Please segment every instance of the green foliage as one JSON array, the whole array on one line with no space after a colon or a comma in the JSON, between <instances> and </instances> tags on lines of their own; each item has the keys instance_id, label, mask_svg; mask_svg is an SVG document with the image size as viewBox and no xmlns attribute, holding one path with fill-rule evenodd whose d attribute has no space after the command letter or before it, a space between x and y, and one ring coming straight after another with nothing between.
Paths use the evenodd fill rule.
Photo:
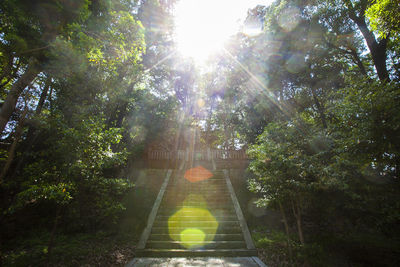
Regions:
<instances>
[{"instance_id":1,"label":"green foliage","mask_svg":"<svg viewBox=\"0 0 400 267\"><path fill-rule=\"evenodd\" d=\"M127 207L135 205L124 200L132 191L133 185L126 165L143 152L145 145L164 138L172 143L177 127L176 117L177 101L172 95L161 91L159 72L164 80L170 75L169 62L158 64L165 49L172 45L160 44L170 36L162 36L151 27L155 25L151 8L156 8L158 17L164 18L156 23L166 31L169 26L164 21L170 20L170 14L159 1L7 1L0 2L0 78L0 91L3 101L16 83L21 82L21 75L35 65L39 74L23 84L29 108L22 136L18 139L14 159L0 186L0 193L3 197L0 203L1 219L4 226L0 234L5 238L8 251L5 262L12 265L43 264L51 252L61 258L63 249L72 250L71 255L84 254L83 244L73 247L74 240L69 240L71 245L59 243L51 244L50 238L57 240L59 234L88 233L115 228L125 219ZM3 167L8 157L8 143L13 141L13 128L17 125L24 103L19 99L10 118L9 127L2 133L5 141L0 160ZM44 231L35 244L24 244L24 238L28 242L35 231ZM124 228L139 231L143 226L140 218L132 221L135 225ZM146 44L151 44L151 49L145 58ZM144 205L141 212L144 217L149 206ZM144 65L152 66L151 71L144 72ZM69 254L64 252L63 260L68 261Z\"/></svg>"},{"instance_id":2,"label":"green foliage","mask_svg":"<svg viewBox=\"0 0 400 267\"><path fill-rule=\"evenodd\" d=\"M400 19L400 6L397 0L373 0L371 5L366 12L367 17L369 18L370 24L373 30L377 31L381 37L386 38L390 34L398 34L400 29L399 23Z\"/></svg>"},{"instance_id":3,"label":"green foliage","mask_svg":"<svg viewBox=\"0 0 400 267\"><path fill-rule=\"evenodd\" d=\"M400 230L396 225L400 200L398 196L400 126L399 115L398 50L397 1L276 1L264 9L265 17L247 18L264 20L264 32L254 37L238 34L227 48L233 58L220 57L216 63L219 72L224 71L224 79L218 79L209 74L207 82L218 87L211 92L222 92L216 111L209 122L214 124L221 139L236 137L236 143L245 141L251 160L249 170L255 175L248 183L248 188L258 196L257 205L279 211L292 244L292 253L298 263L320 266L331 252L340 259L331 265L342 264L343 251L332 248L318 237L325 236L328 241L330 237L344 235L348 232L376 236L389 240ZM370 56L375 52L371 40L378 44L382 57L387 54L392 58L381 66ZM261 247L277 246L270 236L258 238L257 244ZM391 83L382 78L382 71L378 81L374 69L388 69ZM347 262L359 262L355 257L348 257ZM365 19L364 10L371 23L362 24ZM248 16L260 16L254 9ZM393 255L387 262L395 262ZM380 38L375 37L374 32L379 32Z\"/></svg>"},{"instance_id":4,"label":"green foliage","mask_svg":"<svg viewBox=\"0 0 400 267\"><path fill-rule=\"evenodd\" d=\"M338 101L331 107L333 112L338 119L338 123L332 126L339 133L338 137L343 138L340 145L346 147L350 157L358 156L359 161L363 162L363 164L372 164L377 168L379 173L394 177L398 175L397 170L399 162L398 155L399 148L396 142L399 133L399 128L400 118L398 114L398 106L396 103L400 96L399 86L395 83L383 85L378 83L371 83L367 81L361 81L353 80L350 87L344 88L337 92Z\"/></svg>"},{"instance_id":5,"label":"green foliage","mask_svg":"<svg viewBox=\"0 0 400 267\"><path fill-rule=\"evenodd\" d=\"M272 232L265 233L261 232L257 232L253 233L253 239L255 240L255 244L257 248L261 248L266 249L271 248L271 249L278 246L286 247L287 245L287 239L286 235L282 232L274 231L270 231Z\"/></svg>"},{"instance_id":6,"label":"green foliage","mask_svg":"<svg viewBox=\"0 0 400 267\"><path fill-rule=\"evenodd\" d=\"M55 241L57 245L53 250L53 254L50 260L50 265L55 266L74 266L78 261L80 265L117 266L122 266L128 262L133 256L133 250L131 244L135 237L132 233L126 231L118 233L99 231L99 232L88 234L58 235ZM13 251L8 251L4 253L2 258L4 266L26 266L31 265L42 266L49 262L47 258L48 254L47 247L47 241L49 237L48 233L41 232L22 241L19 247Z\"/></svg>"},{"instance_id":7,"label":"green foliage","mask_svg":"<svg viewBox=\"0 0 400 267\"><path fill-rule=\"evenodd\" d=\"M116 224L121 214L125 209L121 202L123 197L133 185L125 179L116 177L110 178L104 177L103 171L108 168L112 168L126 164L127 151L113 152L111 146L118 143L121 138L121 129L111 128L105 129L104 121L93 118L89 118L81 122L74 128L67 128L60 115L54 118L50 117L46 128L41 133L50 136L46 141L45 149L36 152L32 155L35 161L26 166L19 192L15 197L14 203L8 209L8 213L13 213L33 205L36 206L54 204L62 207L68 215L69 219L76 222L69 225L76 228L98 227L104 225Z\"/></svg>"},{"instance_id":8,"label":"green foliage","mask_svg":"<svg viewBox=\"0 0 400 267\"><path fill-rule=\"evenodd\" d=\"M317 192L321 190L333 191L338 190L345 190L346 186L340 181L330 176L329 167L329 162L332 155L332 141L328 135L313 128L313 126L299 118L290 122L274 123L269 124L265 129L264 133L258 137L258 143L250 147L249 154L254 160L250 164L250 170L258 177L258 181L252 180L249 185L251 190L263 194L264 201L259 202L259 204L265 204L271 201L273 202L290 199L290 198L300 194L304 199L311 192Z\"/></svg>"},{"instance_id":9,"label":"green foliage","mask_svg":"<svg viewBox=\"0 0 400 267\"><path fill-rule=\"evenodd\" d=\"M316 243L308 244L306 246L302 246L295 242L290 241L290 245L292 253L292 259L288 252L288 238L283 232L277 231L271 231L265 232L255 232L252 236L256 246L261 251L260 255L264 262L270 266L301 266L305 264L312 266L319 266L323 265L327 266L331 266L326 257L327 255L322 246Z\"/></svg>"}]
</instances>

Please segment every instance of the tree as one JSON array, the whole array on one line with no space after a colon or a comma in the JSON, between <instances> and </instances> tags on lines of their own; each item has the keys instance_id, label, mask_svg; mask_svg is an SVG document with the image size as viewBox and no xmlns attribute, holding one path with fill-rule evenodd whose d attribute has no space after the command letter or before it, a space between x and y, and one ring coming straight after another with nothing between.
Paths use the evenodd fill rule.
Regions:
<instances>
[{"instance_id":1,"label":"tree","mask_svg":"<svg viewBox=\"0 0 400 267\"><path fill-rule=\"evenodd\" d=\"M49 56L48 51L51 46L58 36L65 36L65 28L70 24L77 22L84 22L88 15L88 2L83 0L72 3L67 3L57 6L53 1L24 1L16 3L15 1L3 1L0 7L1 21L3 26L1 30L3 34L2 43L2 51L8 52L6 54L8 64L2 69L4 78L9 79L10 90L5 99L0 112L0 130L2 133L13 112L19 96L23 91L45 67ZM19 65L24 65L23 74L10 85L10 81L16 76L16 71L11 71L14 60Z\"/></svg>"},{"instance_id":2,"label":"tree","mask_svg":"<svg viewBox=\"0 0 400 267\"><path fill-rule=\"evenodd\" d=\"M392 226L398 218L397 208L399 200L395 193L398 189L398 131L394 125L398 125L397 107L394 103L398 93L398 81L392 80L397 72L395 63L390 65L387 55L397 55L398 51L393 31L385 36L375 37L375 29L367 24L366 10L374 6L368 1L277 1L265 9L264 32L256 36L238 35L227 49L229 53L219 61L225 63L224 74L227 80L218 88L224 88L224 93L216 109L216 117L225 114L236 118L229 123L249 145L249 154L253 158L249 168L254 175L248 187L259 196L258 204L280 210L288 237L300 244L302 253L306 253L309 246L325 244L318 237L328 235L331 240L347 232L364 235L368 232L375 236L391 239L386 230L390 228L397 232L399 228ZM344 242L357 242L355 237L349 236ZM361 223L358 218L365 215L366 220ZM256 10L248 14L255 16L260 13ZM293 228L298 238L292 237ZM380 203L377 198L386 199ZM395 10L389 7L386 12Z\"/></svg>"},{"instance_id":3,"label":"tree","mask_svg":"<svg viewBox=\"0 0 400 267\"><path fill-rule=\"evenodd\" d=\"M21 78L7 83L3 92L21 83L20 90L25 91L29 108L33 107L22 114L18 112L20 108L18 94L7 94L14 97L17 108L16 113L29 129L17 126L17 131L21 134L21 138L15 138L8 157L9 162L0 189L2 193L1 210L1 220L5 227L2 231L2 240L14 235L14 230L23 229L22 234L31 230L29 221L19 221L14 228L9 228L10 222L23 216L26 211L36 211L43 214L43 228L52 229L48 248L49 254L53 246L54 232L59 228L73 231L94 230L116 224L125 208L122 204L122 200L128 190L132 189L132 183L125 179L121 170L128 160L127 143L120 142L128 129L118 126L106 124L112 106L121 98L128 98L131 104L135 102L131 92L142 91L137 78L144 73L140 63L144 50L144 31L131 6L123 1L109 5L104 1L84 2L81 6L76 3L65 1L57 7L53 1L29 3L25 6L7 0L1 4L2 19L13 19L8 26L3 45L4 51L12 42L10 35L20 25L27 27L27 33L22 34L31 42L37 40L46 44L42 48L29 52L28 58L18 50L12 52L16 66L20 59L25 69L20 68ZM33 65L28 60L36 61L41 70L28 82L22 83L22 79ZM58 25L51 36L45 31L46 23ZM41 12L49 12L55 7L54 15L47 18ZM31 9L35 12L31 17L25 14ZM76 221L68 225L65 221ZM67 13L72 12L70 21ZM15 154L13 163L11 153Z\"/></svg>"}]
</instances>

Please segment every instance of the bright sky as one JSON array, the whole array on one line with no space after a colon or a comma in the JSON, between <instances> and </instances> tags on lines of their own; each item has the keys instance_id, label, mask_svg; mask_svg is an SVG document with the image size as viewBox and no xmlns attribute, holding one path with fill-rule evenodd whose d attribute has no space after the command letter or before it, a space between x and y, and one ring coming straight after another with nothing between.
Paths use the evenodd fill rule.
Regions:
<instances>
[{"instance_id":1,"label":"bright sky","mask_svg":"<svg viewBox=\"0 0 400 267\"><path fill-rule=\"evenodd\" d=\"M180 0L177 4L175 14L176 35L178 48L183 55L193 57L198 63L202 64L210 54L222 48L224 43L229 37L237 32L247 15L247 10L258 5L269 5L273 0Z\"/></svg>"}]
</instances>

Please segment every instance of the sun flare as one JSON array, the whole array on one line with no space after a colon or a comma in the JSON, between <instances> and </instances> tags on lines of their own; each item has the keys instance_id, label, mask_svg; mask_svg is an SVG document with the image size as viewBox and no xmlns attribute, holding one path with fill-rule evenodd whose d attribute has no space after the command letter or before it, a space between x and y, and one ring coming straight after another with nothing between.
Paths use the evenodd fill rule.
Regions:
<instances>
[{"instance_id":1,"label":"sun flare","mask_svg":"<svg viewBox=\"0 0 400 267\"><path fill-rule=\"evenodd\" d=\"M270 3L270 0L237 0L233 1L229 0L180 0L177 4L175 11L176 40L179 51L185 56L192 57L197 63L202 63L212 54L221 49L229 37L238 32L242 23L246 17L247 10L256 6L259 4L266 5Z\"/></svg>"}]
</instances>

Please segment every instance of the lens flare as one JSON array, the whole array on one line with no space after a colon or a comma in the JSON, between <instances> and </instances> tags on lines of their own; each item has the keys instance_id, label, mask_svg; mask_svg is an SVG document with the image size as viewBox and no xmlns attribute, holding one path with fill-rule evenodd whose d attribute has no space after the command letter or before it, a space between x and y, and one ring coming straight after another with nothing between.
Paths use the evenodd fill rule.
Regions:
<instances>
[{"instance_id":1,"label":"lens flare","mask_svg":"<svg viewBox=\"0 0 400 267\"><path fill-rule=\"evenodd\" d=\"M199 108L203 108L205 105L205 101L202 99L198 99L197 102L197 104Z\"/></svg>"},{"instance_id":2,"label":"lens flare","mask_svg":"<svg viewBox=\"0 0 400 267\"><path fill-rule=\"evenodd\" d=\"M212 241L214 238L218 228L218 223L214 216L206 209L202 208L184 207L179 210L173 215L169 218L168 223L168 227L169 235L172 240L181 242L181 245L186 248L198 248L204 246L208 241Z\"/></svg>"},{"instance_id":3,"label":"lens flare","mask_svg":"<svg viewBox=\"0 0 400 267\"><path fill-rule=\"evenodd\" d=\"M278 19L278 23L281 28L285 31L289 32L293 30L298 24L300 21L301 16L300 11L297 7L290 7L282 11Z\"/></svg>"},{"instance_id":4,"label":"lens flare","mask_svg":"<svg viewBox=\"0 0 400 267\"><path fill-rule=\"evenodd\" d=\"M294 74L297 73L301 72L306 66L304 55L302 55L298 53L291 55L290 57L286 62L285 66L288 71L289 72Z\"/></svg>"},{"instance_id":5,"label":"lens flare","mask_svg":"<svg viewBox=\"0 0 400 267\"><path fill-rule=\"evenodd\" d=\"M184 178L193 183L209 179L213 177L213 176L212 172L201 166L197 166L199 167L192 168L186 171L184 175Z\"/></svg>"},{"instance_id":6,"label":"lens flare","mask_svg":"<svg viewBox=\"0 0 400 267\"><path fill-rule=\"evenodd\" d=\"M192 249L196 248L201 247L205 244L205 240L206 234L202 231L200 229L194 228L187 228L180 233L180 237L181 245L185 247L185 248Z\"/></svg>"},{"instance_id":7,"label":"lens flare","mask_svg":"<svg viewBox=\"0 0 400 267\"><path fill-rule=\"evenodd\" d=\"M175 16L174 20L176 28L175 32L178 49L183 55L191 57L198 63L205 64L210 55L221 50L225 43L231 36L236 34L246 17L248 9L256 7L258 4L265 5L269 5L273 0L238 0L234 1L228 0L186 0L184 1L179 1L175 7ZM256 28L254 24L247 34L256 34L261 31ZM256 25L260 27L263 25Z\"/></svg>"}]
</instances>

